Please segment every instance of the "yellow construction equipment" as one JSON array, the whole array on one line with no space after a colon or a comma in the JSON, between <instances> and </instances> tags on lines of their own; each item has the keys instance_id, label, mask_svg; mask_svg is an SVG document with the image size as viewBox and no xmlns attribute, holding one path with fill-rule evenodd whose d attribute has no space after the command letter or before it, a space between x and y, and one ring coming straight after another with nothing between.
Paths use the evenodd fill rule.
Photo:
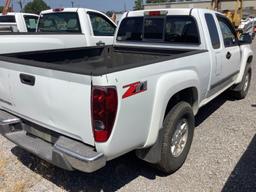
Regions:
<instances>
[{"instance_id":1,"label":"yellow construction equipment","mask_svg":"<svg viewBox=\"0 0 256 192\"><path fill-rule=\"evenodd\" d=\"M242 18L243 14L243 0L212 0L211 5L212 9L223 13L228 17L236 29L238 28L241 23ZM234 10L228 10L220 6L222 2L234 2Z\"/></svg>"}]
</instances>

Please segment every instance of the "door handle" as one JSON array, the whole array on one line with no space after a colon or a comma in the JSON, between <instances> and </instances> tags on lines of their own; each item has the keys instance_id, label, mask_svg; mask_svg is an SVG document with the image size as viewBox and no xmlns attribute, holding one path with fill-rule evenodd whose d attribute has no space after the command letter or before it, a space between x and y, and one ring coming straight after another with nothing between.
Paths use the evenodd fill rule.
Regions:
<instances>
[{"instance_id":1,"label":"door handle","mask_svg":"<svg viewBox=\"0 0 256 192\"><path fill-rule=\"evenodd\" d=\"M20 74L20 77L21 83L32 86L36 85L35 84L35 77L31 75L24 74Z\"/></svg>"},{"instance_id":2,"label":"door handle","mask_svg":"<svg viewBox=\"0 0 256 192\"><path fill-rule=\"evenodd\" d=\"M95 44L98 46L105 46L105 43L101 41L100 41Z\"/></svg>"},{"instance_id":3,"label":"door handle","mask_svg":"<svg viewBox=\"0 0 256 192\"><path fill-rule=\"evenodd\" d=\"M230 59L232 55L230 52L227 52L226 57L228 59Z\"/></svg>"}]
</instances>

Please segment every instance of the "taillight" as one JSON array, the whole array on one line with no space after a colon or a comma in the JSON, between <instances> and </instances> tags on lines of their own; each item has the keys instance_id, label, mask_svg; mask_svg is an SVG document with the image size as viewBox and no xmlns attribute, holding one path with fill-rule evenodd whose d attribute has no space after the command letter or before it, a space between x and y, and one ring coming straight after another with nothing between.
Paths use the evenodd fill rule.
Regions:
<instances>
[{"instance_id":1,"label":"taillight","mask_svg":"<svg viewBox=\"0 0 256 192\"><path fill-rule=\"evenodd\" d=\"M115 121L117 110L118 105L118 101L117 92L115 87L104 87L94 86L96 87L92 87L92 97L91 101L92 109L92 125L94 134L94 138L96 142L106 142L111 134L112 129Z\"/></svg>"},{"instance_id":2,"label":"taillight","mask_svg":"<svg viewBox=\"0 0 256 192\"><path fill-rule=\"evenodd\" d=\"M145 11L144 14L146 16L164 16L168 14L168 11L164 10L159 11L161 10L157 11Z\"/></svg>"},{"instance_id":3,"label":"taillight","mask_svg":"<svg viewBox=\"0 0 256 192\"><path fill-rule=\"evenodd\" d=\"M53 12L60 12L64 11L64 8L57 8L53 9Z\"/></svg>"}]
</instances>

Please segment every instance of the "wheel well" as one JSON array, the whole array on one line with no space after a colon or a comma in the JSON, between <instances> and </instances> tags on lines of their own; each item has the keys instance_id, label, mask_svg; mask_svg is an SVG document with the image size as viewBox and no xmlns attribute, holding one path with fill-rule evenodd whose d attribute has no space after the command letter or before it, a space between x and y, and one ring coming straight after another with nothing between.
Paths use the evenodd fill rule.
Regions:
<instances>
[{"instance_id":1,"label":"wheel well","mask_svg":"<svg viewBox=\"0 0 256 192\"><path fill-rule=\"evenodd\" d=\"M196 113L198 104L198 92L196 88L194 87L189 87L191 88L187 88L180 91L171 97L168 103L166 108L165 115L165 117L170 110L171 110L174 105L181 101L183 101L187 102L192 106L194 113Z\"/></svg>"},{"instance_id":2,"label":"wheel well","mask_svg":"<svg viewBox=\"0 0 256 192\"><path fill-rule=\"evenodd\" d=\"M251 64L253 59L253 58L252 54L251 57L250 55L247 61L247 64Z\"/></svg>"}]
</instances>

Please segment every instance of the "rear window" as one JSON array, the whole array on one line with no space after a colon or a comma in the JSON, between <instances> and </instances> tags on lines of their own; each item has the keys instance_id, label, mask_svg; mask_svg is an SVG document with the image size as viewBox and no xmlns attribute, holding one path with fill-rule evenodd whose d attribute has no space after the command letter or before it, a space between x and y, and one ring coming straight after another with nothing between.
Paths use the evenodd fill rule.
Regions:
<instances>
[{"instance_id":1,"label":"rear window","mask_svg":"<svg viewBox=\"0 0 256 192\"><path fill-rule=\"evenodd\" d=\"M38 31L41 32L66 32L77 33L81 33L81 29L79 20L78 15L77 13L70 13L66 12L64 13L53 13L41 15L40 19L39 20Z\"/></svg>"},{"instance_id":2,"label":"rear window","mask_svg":"<svg viewBox=\"0 0 256 192\"><path fill-rule=\"evenodd\" d=\"M16 21L15 16L0 16L0 23L16 23Z\"/></svg>"},{"instance_id":3,"label":"rear window","mask_svg":"<svg viewBox=\"0 0 256 192\"><path fill-rule=\"evenodd\" d=\"M142 41L142 37L143 21L143 17L135 17L131 18L125 18L122 22L119 29L117 39L119 41Z\"/></svg>"},{"instance_id":4,"label":"rear window","mask_svg":"<svg viewBox=\"0 0 256 192\"><path fill-rule=\"evenodd\" d=\"M164 19L160 18L145 18L144 23L144 39L161 40L163 39L163 35L164 35L163 31L164 27Z\"/></svg>"},{"instance_id":5,"label":"rear window","mask_svg":"<svg viewBox=\"0 0 256 192\"><path fill-rule=\"evenodd\" d=\"M168 16L166 17L135 17L125 18L120 25L119 32L118 31L117 41L141 41L152 42L171 43L194 44L200 44L200 40L199 35L197 24L195 20L192 16Z\"/></svg>"}]
</instances>

